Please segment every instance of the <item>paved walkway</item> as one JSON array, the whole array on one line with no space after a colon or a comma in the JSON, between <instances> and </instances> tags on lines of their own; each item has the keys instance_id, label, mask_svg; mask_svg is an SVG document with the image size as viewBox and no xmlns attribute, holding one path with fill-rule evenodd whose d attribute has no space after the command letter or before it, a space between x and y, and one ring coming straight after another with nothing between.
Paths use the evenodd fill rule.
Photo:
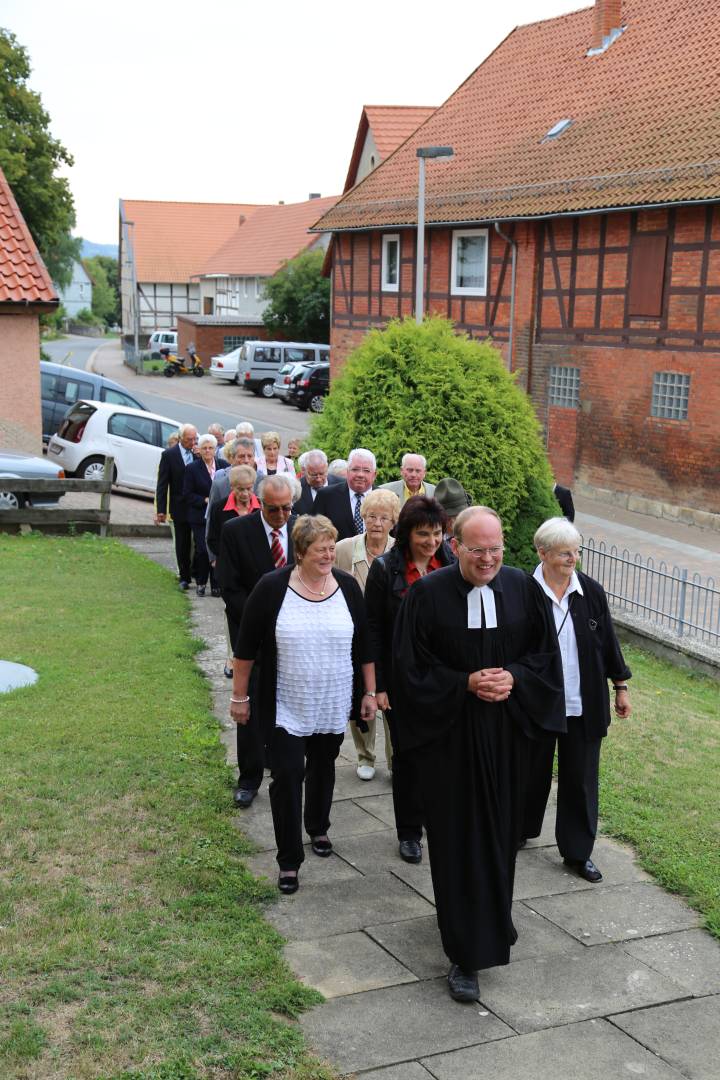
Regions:
<instances>
[{"instance_id":1,"label":"paved walkway","mask_svg":"<svg viewBox=\"0 0 720 1080\"><path fill-rule=\"evenodd\" d=\"M320 860L307 849L299 893L268 905L267 918L287 940L286 957L300 979L322 991L327 1001L303 1016L301 1023L311 1047L343 1075L359 1074L363 1080L457 1080L490 1077L494 1080L612 1080L641 1077L645 1080L719 1080L718 1033L720 1029L720 944L700 928L700 918L679 899L663 891L635 864L631 850L602 837L594 850L605 881L593 887L565 870L556 852L549 816L540 838L519 853L513 916L520 935L509 966L480 973L481 1001L474 1005L456 1005L448 996L445 978L448 964L439 945L427 857L420 866L405 865L397 855L389 780L378 739L379 766L375 781L364 783L356 778L352 741L347 738L339 758L331 831L335 855ZM229 762L233 759L234 732L227 728L229 687L222 673L225 647L221 601L191 597L193 628L208 645L198 659L210 682ZM250 810L238 813L238 827L257 844L258 853L247 860L251 870L275 880L277 871L266 781ZM133 541L130 545L172 569L172 555L167 541Z\"/></svg>"}]
</instances>

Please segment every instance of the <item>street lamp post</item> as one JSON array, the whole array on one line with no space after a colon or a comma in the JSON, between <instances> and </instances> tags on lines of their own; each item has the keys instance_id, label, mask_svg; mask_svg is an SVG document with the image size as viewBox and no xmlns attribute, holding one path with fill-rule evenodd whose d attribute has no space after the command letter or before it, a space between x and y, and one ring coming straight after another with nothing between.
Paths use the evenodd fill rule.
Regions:
<instances>
[{"instance_id":1,"label":"street lamp post","mask_svg":"<svg viewBox=\"0 0 720 1080\"><path fill-rule=\"evenodd\" d=\"M424 245L425 223L425 159L452 157L454 153L453 148L448 146L432 146L416 148L416 154L419 160L418 197L417 251L416 272L416 323L421 324L423 319L424 281Z\"/></svg>"}]
</instances>

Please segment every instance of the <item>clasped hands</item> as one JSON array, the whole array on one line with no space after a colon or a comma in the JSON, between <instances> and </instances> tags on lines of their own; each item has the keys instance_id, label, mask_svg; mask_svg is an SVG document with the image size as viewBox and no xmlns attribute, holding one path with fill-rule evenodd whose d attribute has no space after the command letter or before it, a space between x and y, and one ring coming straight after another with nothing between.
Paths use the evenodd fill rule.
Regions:
<instances>
[{"instance_id":1,"label":"clasped hands","mask_svg":"<svg viewBox=\"0 0 720 1080\"><path fill-rule=\"evenodd\" d=\"M514 678L510 672L502 668L486 668L471 673L468 677L467 690L482 700L490 702L502 702L509 698L514 682Z\"/></svg>"}]
</instances>

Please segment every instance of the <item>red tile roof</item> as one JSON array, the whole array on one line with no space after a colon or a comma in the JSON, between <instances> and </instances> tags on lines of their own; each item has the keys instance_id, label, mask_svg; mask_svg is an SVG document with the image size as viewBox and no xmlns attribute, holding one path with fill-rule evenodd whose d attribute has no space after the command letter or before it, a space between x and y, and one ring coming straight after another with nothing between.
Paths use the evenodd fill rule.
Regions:
<instances>
[{"instance_id":1,"label":"red tile roof","mask_svg":"<svg viewBox=\"0 0 720 1080\"><path fill-rule=\"evenodd\" d=\"M129 241L135 256L136 278L138 282L186 283L197 270L237 229L242 219L251 217L259 208L254 204L228 204L131 200L120 200L121 221L134 221L134 227L128 229Z\"/></svg>"},{"instance_id":2,"label":"red tile roof","mask_svg":"<svg viewBox=\"0 0 720 1080\"><path fill-rule=\"evenodd\" d=\"M395 153L352 190L318 223L320 231L414 224L417 219L417 146L441 144L454 147L455 158L428 164L426 215L429 222L465 222L575 212L643 204L720 199L720 97L719 86L720 24L716 0L625 0L622 7L623 34L601 55L587 56L593 37L593 8L516 28L439 109ZM564 117L573 122L557 139L543 140L547 132Z\"/></svg>"},{"instance_id":3,"label":"red tile roof","mask_svg":"<svg viewBox=\"0 0 720 1080\"><path fill-rule=\"evenodd\" d=\"M308 232L310 226L337 201L338 195L295 203L261 207L209 258L194 265L193 276L216 274L244 276L272 276L284 262L295 257L318 239Z\"/></svg>"},{"instance_id":4,"label":"red tile roof","mask_svg":"<svg viewBox=\"0 0 720 1080\"><path fill-rule=\"evenodd\" d=\"M379 160L383 161L415 131L435 110L436 106L373 106L365 105L362 111L344 189L346 191L355 184L357 171L368 130L372 132L373 139L378 152Z\"/></svg>"},{"instance_id":5,"label":"red tile roof","mask_svg":"<svg viewBox=\"0 0 720 1080\"><path fill-rule=\"evenodd\" d=\"M0 303L37 304L57 304L59 298L2 170L0 168Z\"/></svg>"}]
</instances>

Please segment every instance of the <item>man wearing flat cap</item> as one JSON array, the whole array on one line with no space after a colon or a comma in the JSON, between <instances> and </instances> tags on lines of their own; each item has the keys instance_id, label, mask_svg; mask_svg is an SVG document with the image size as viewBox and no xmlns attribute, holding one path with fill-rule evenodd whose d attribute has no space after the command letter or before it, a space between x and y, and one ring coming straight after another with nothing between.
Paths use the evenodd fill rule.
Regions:
<instances>
[{"instance_id":1,"label":"man wearing flat cap","mask_svg":"<svg viewBox=\"0 0 720 1080\"><path fill-rule=\"evenodd\" d=\"M440 480L435 488L434 495L435 500L440 503L447 516L446 532L444 539L451 540L453 536L454 519L471 504L471 500L460 483L453 478L447 477Z\"/></svg>"}]
</instances>

